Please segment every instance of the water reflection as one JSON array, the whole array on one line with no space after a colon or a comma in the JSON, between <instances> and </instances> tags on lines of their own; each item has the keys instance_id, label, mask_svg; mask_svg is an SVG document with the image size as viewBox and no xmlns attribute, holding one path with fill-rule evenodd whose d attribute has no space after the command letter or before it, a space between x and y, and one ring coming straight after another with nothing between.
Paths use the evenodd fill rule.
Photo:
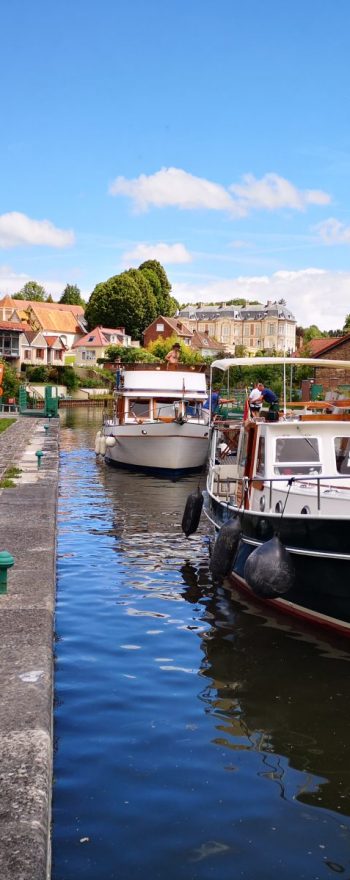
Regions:
<instances>
[{"instance_id":1,"label":"water reflection","mask_svg":"<svg viewBox=\"0 0 350 880\"><path fill-rule=\"evenodd\" d=\"M197 535L186 541L180 527L185 500L198 478L174 483L106 468L91 452L97 417L84 424L75 412L75 426L62 429L62 480L60 504L59 576L57 627L61 639L58 644L56 732L59 738L55 775L55 880L103 880L167 876L167 880L229 880L233 877L328 879L338 872L350 876L349 851L349 649L344 644L321 640L315 634L262 614L227 589L213 590L208 570L207 526L204 520ZM87 836L90 840L84 849L78 842Z\"/></svg>"}]
</instances>

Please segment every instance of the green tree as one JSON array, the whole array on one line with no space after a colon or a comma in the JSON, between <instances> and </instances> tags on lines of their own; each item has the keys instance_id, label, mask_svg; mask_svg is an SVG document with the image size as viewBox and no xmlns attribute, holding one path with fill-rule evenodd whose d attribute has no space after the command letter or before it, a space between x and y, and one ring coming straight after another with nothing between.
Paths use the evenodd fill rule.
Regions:
<instances>
[{"instance_id":1,"label":"green tree","mask_svg":"<svg viewBox=\"0 0 350 880\"><path fill-rule=\"evenodd\" d=\"M343 329L343 333L349 333L350 331L350 314L347 314L345 318Z\"/></svg>"},{"instance_id":2,"label":"green tree","mask_svg":"<svg viewBox=\"0 0 350 880\"><path fill-rule=\"evenodd\" d=\"M126 333L130 335L135 339L141 339L142 333L145 326L144 320L145 312L139 287L131 276L125 272L97 285L91 295L85 311L85 317L90 330L99 325L114 328L121 326L125 327Z\"/></svg>"},{"instance_id":3,"label":"green tree","mask_svg":"<svg viewBox=\"0 0 350 880\"><path fill-rule=\"evenodd\" d=\"M309 342L311 339L318 338L327 337L327 332L320 330L317 325L313 324L308 327L304 328L304 332L303 337L305 343Z\"/></svg>"},{"instance_id":4,"label":"green tree","mask_svg":"<svg viewBox=\"0 0 350 880\"><path fill-rule=\"evenodd\" d=\"M147 350L161 360L164 360L166 355L171 349L175 343L180 343L180 363L191 364L203 363L203 358L199 353L194 351L191 347L182 342L176 335L174 335L165 339L160 337L155 341L150 343Z\"/></svg>"},{"instance_id":5,"label":"green tree","mask_svg":"<svg viewBox=\"0 0 350 880\"><path fill-rule=\"evenodd\" d=\"M79 305L84 306L85 304L82 299L80 290L77 285L72 285L67 283L65 288L60 298L59 302L63 304L74 305Z\"/></svg>"},{"instance_id":6,"label":"green tree","mask_svg":"<svg viewBox=\"0 0 350 880\"><path fill-rule=\"evenodd\" d=\"M46 302L51 303L55 302L54 301L53 298L50 293L46 298Z\"/></svg>"},{"instance_id":7,"label":"green tree","mask_svg":"<svg viewBox=\"0 0 350 880\"><path fill-rule=\"evenodd\" d=\"M23 300L33 301L44 302L46 301L47 295L44 287L39 284L35 281L28 281L18 293L14 294L14 299Z\"/></svg>"},{"instance_id":8,"label":"green tree","mask_svg":"<svg viewBox=\"0 0 350 880\"><path fill-rule=\"evenodd\" d=\"M5 361L0 363L4 363L4 371L2 383L3 396L6 401L8 397L14 397L18 399L20 381L15 371L12 366Z\"/></svg>"},{"instance_id":9,"label":"green tree","mask_svg":"<svg viewBox=\"0 0 350 880\"><path fill-rule=\"evenodd\" d=\"M121 275L126 275L132 279L140 290L144 312L144 325L143 329L153 322L158 314L158 310L156 298L153 290L152 285L146 275L138 269L130 269Z\"/></svg>"},{"instance_id":10,"label":"green tree","mask_svg":"<svg viewBox=\"0 0 350 880\"><path fill-rule=\"evenodd\" d=\"M105 356L108 361L114 363L119 360L123 363L146 362L159 362L159 358L155 357L151 352L143 348L126 347L115 345L110 345L105 351Z\"/></svg>"},{"instance_id":11,"label":"green tree","mask_svg":"<svg viewBox=\"0 0 350 880\"><path fill-rule=\"evenodd\" d=\"M158 307L158 313L167 316L173 315L179 306L176 300L170 296L171 289L171 285L164 268L157 260L147 260L139 266L139 270L146 274L148 280L152 286ZM158 282L154 279L155 275Z\"/></svg>"}]
</instances>

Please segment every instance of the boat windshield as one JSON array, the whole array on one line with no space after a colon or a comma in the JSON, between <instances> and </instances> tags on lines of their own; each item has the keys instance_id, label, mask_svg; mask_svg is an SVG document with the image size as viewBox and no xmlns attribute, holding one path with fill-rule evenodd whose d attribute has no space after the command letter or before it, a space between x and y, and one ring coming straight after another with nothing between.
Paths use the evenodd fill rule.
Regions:
<instances>
[{"instance_id":1,"label":"boat windshield","mask_svg":"<svg viewBox=\"0 0 350 880\"><path fill-rule=\"evenodd\" d=\"M310 475L320 473L321 469L318 438L301 437L289 437L276 439L275 462L274 473L280 475L287 475L306 474Z\"/></svg>"},{"instance_id":2,"label":"boat windshield","mask_svg":"<svg viewBox=\"0 0 350 880\"><path fill-rule=\"evenodd\" d=\"M335 437L334 441L336 462L337 472L341 474L350 475L350 437Z\"/></svg>"}]
</instances>

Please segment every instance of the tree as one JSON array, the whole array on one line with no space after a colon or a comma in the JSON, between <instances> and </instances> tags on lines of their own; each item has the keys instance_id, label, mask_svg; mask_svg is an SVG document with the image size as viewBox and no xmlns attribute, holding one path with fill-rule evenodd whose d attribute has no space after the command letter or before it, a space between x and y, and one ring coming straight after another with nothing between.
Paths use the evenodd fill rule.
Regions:
<instances>
[{"instance_id":1,"label":"tree","mask_svg":"<svg viewBox=\"0 0 350 880\"><path fill-rule=\"evenodd\" d=\"M349 333L350 331L350 314L347 314L345 318L343 329L343 333Z\"/></svg>"},{"instance_id":2,"label":"tree","mask_svg":"<svg viewBox=\"0 0 350 880\"><path fill-rule=\"evenodd\" d=\"M146 275L138 269L130 269L121 275L126 275L132 279L138 287L142 298L142 302L144 310L144 329L150 324L152 323L159 313L156 298L151 284Z\"/></svg>"},{"instance_id":3,"label":"tree","mask_svg":"<svg viewBox=\"0 0 350 880\"><path fill-rule=\"evenodd\" d=\"M144 308L139 288L129 273L125 272L97 285L92 293L86 308L85 317L90 330L99 325L114 328L122 325L125 329L127 334L131 335L134 339L141 339L142 333L145 326L144 321Z\"/></svg>"},{"instance_id":4,"label":"tree","mask_svg":"<svg viewBox=\"0 0 350 880\"><path fill-rule=\"evenodd\" d=\"M46 298L46 302L48 303L52 303L54 302L53 298L50 293Z\"/></svg>"},{"instance_id":5,"label":"tree","mask_svg":"<svg viewBox=\"0 0 350 880\"><path fill-rule=\"evenodd\" d=\"M169 316L173 315L179 306L176 300L170 296L171 286L164 268L157 260L147 260L139 266L139 270L145 274L152 287L158 306L158 314Z\"/></svg>"},{"instance_id":6,"label":"tree","mask_svg":"<svg viewBox=\"0 0 350 880\"><path fill-rule=\"evenodd\" d=\"M39 284L35 281L28 281L18 293L14 294L14 299L32 301L45 302L47 295L44 287Z\"/></svg>"},{"instance_id":7,"label":"tree","mask_svg":"<svg viewBox=\"0 0 350 880\"><path fill-rule=\"evenodd\" d=\"M148 345L147 351L150 352L158 358L164 360L166 355L172 348L175 343L179 342L180 346L180 363L191 364L203 363L204 359L201 355L183 342L175 335L174 335L165 339L160 337Z\"/></svg>"},{"instance_id":8,"label":"tree","mask_svg":"<svg viewBox=\"0 0 350 880\"><path fill-rule=\"evenodd\" d=\"M80 290L77 285L72 285L67 283L59 302L63 304L74 305L80 305L84 306L85 304L82 299Z\"/></svg>"}]
</instances>

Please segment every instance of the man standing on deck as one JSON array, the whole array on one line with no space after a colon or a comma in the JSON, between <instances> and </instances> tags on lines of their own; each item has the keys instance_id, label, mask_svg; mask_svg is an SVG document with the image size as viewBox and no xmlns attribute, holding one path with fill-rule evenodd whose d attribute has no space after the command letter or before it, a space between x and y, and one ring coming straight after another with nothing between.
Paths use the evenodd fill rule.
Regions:
<instances>
[{"instance_id":1,"label":"man standing on deck","mask_svg":"<svg viewBox=\"0 0 350 880\"><path fill-rule=\"evenodd\" d=\"M260 381L257 386L260 393L260 397L254 403L265 403L269 405L269 411L267 417L268 421L278 421L279 401L277 396L274 391L265 386Z\"/></svg>"}]
</instances>

